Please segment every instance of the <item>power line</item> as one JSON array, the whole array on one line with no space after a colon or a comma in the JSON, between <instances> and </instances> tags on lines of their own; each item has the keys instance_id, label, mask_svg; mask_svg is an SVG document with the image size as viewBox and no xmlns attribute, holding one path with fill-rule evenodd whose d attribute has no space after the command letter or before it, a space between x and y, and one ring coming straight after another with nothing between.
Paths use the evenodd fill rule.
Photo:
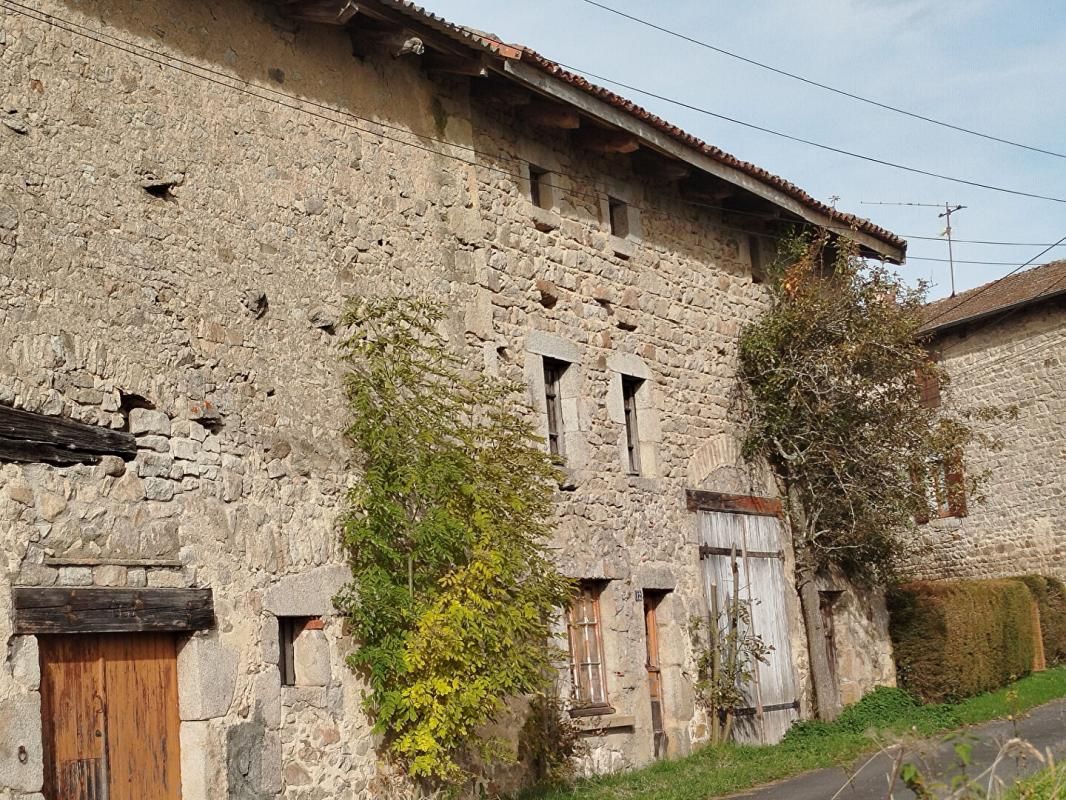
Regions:
<instances>
[{"instance_id":1,"label":"power line","mask_svg":"<svg viewBox=\"0 0 1066 800\"><path fill-rule=\"evenodd\" d=\"M953 239L954 243L967 244L1002 246L1037 247L1057 247L1066 245L1059 242L1054 243L1042 242L1014 242L1002 241ZM733 214L767 218L767 214L763 212L744 211L725 206L708 204L689 200L689 204L708 209L714 209ZM901 238L919 240L944 242L943 236L930 236L910 234L898 234ZM829 226L828 230L845 231L850 229L843 227L835 227ZM1015 265L1017 262L1001 262L1006 265Z\"/></svg>"},{"instance_id":2,"label":"power line","mask_svg":"<svg viewBox=\"0 0 1066 800\"><path fill-rule=\"evenodd\" d=\"M955 177L832 146L718 113L707 109L573 66L557 62L561 68L585 75L600 81L730 123L818 149L898 170L972 187L1011 195L1060 203L1066 203L1066 198L1062 198L998 186L973 180Z\"/></svg>"},{"instance_id":3,"label":"power line","mask_svg":"<svg viewBox=\"0 0 1066 800\"><path fill-rule=\"evenodd\" d=\"M1062 246L1057 243L1050 245L1046 242L1017 242L999 241L952 239L955 243L962 244L988 245L995 246L1041 247L1054 246ZM899 234L902 238L909 239L931 241L944 241L943 236L923 236L917 235Z\"/></svg>"},{"instance_id":4,"label":"power line","mask_svg":"<svg viewBox=\"0 0 1066 800\"><path fill-rule=\"evenodd\" d=\"M649 21L608 6L595 0L581 0L587 4L690 43L771 72L844 97L952 130L999 143L1050 156L1066 159L1066 154L1019 142L968 128L914 112L841 89L756 60L694 38Z\"/></svg>"},{"instance_id":5,"label":"power line","mask_svg":"<svg viewBox=\"0 0 1066 800\"><path fill-rule=\"evenodd\" d=\"M1031 265L1052 249L1066 242L1066 234L1061 239L1046 248L1036 255L1003 276L981 287L970 294L964 294L959 301L924 323L924 328L954 311L962 305L983 294L1012 275Z\"/></svg>"},{"instance_id":6,"label":"power line","mask_svg":"<svg viewBox=\"0 0 1066 800\"><path fill-rule=\"evenodd\" d=\"M470 165L466 158L439 151L430 147L364 128L280 99L297 100L293 95L268 87L256 86L245 80L169 55L161 55L147 48L91 28L27 7L13 0L0 0L0 4L9 11L109 47L231 90L370 135ZM407 129L364 117L323 104L300 99L299 102L372 125L390 130L394 130L435 143L463 150L491 159L499 158L498 154L488 153L467 145L457 144L415 133ZM686 200L687 205L734 214L763 218L764 214ZM524 176L520 173L486 164L475 164L480 168L517 180L523 180ZM794 223L806 227L821 227L846 234L855 233L854 228L842 226L820 226L801 220ZM571 195L599 200L607 196L601 192L582 192L571 185L566 189ZM275 97L266 96L252 90L252 86ZM752 232L737 228L730 228L743 233ZM1061 240L1050 247L1061 246ZM994 265L994 262L972 262ZM184 69L176 64L181 64L192 69ZM931 260L915 256L915 260ZM911 237L934 239L936 237ZM1012 262L1001 262L1004 266Z\"/></svg>"},{"instance_id":7,"label":"power line","mask_svg":"<svg viewBox=\"0 0 1066 800\"><path fill-rule=\"evenodd\" d=\"M475 164L466 158L373 130L312 110L308 106L381 128L397 131L430 142L465 151L489 160L499 160L500 154L479 150L472 146L455 143L414 132L402 127L385 123L321 103L296 97L284 91L254 84L244 79L168 54L163 54L95 28L88 27L24 5L16 0L0 0L0 6L11 12L94 42L210 83L362 133L480 168L519 181L526 180L522 173L483 163ZM605 191L585 192L575 188L549 184L550 188L562 190L576 197L583 197L599 201L609 197ZM765 219L765 215L733 209L681 199L688 205ZM851 234L855 233L855 227L829 225L821 226L798 219L793 224ZM652 211L632 203L633 208Z\"/></svg>"},{"instance_id":8,"label":"power line","mask_svg":"<svg viewBox=\"0 0 1066 800\"><path fill-rule=\"evenodd\" d=\"M914 256L908 255L907 260L923 261L947 263L992 266L1017 266L1017 261L991 261L950 259L946 258Z\"/></svg>"},{"instance_id":9,"label":"power line","mask_svg":"<svg viewBox=\"0 0 1066 800\"><path fill-rule=\"evenodd\" d=\"M480 150L472 146L453 142L418 133L402 126L393 125L314 101L301 98L270 87L253 84L249 81L169 54L161 54L146 47L92 28L28 7L14 0L0 0L0 6L11 12L107 47L118 50L161 66L222 87L365 134L483 169L519 181L525 180L524 174L483 163L475 163L464 157L441 151L416 142L398 138L311 110L307 106L388 130L392 130L430 142L492 160L501 158L500 154ZM546 183L549 188L564 190L572 196L599 200L609 196L604 192L586 192L578 189ZM650 210L632 204L635 209Z\"/></svg>"}]
</instances>

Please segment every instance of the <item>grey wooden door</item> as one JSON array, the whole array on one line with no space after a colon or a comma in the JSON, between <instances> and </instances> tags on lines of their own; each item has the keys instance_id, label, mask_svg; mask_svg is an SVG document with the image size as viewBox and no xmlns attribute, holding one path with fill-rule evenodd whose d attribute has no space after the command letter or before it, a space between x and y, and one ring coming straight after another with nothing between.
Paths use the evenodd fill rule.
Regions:
<instances>
[{"instance_id":1,"label":"grey wooden door","mask_svg":"<svg viewBox=\"0 0 1066 800\"><path fill-rule=\"evenodd\" d=\"M757 679L745 687L747 702L735 721L735 739L740 742L772 744L780 740L798 715L796 681L788 632L788 611L785 600L789 587L785 579L779 520L774 516L708 511L700 511L698 517L700 548L707 601L715 597L722 616L720 626L725 622L724 612L736 591L741 601L751 607L751 624L756 634L772 648L767 663L757 665ZM735 586L731 563L734 550L739 567Z\"/></svg>"}]
</instances>

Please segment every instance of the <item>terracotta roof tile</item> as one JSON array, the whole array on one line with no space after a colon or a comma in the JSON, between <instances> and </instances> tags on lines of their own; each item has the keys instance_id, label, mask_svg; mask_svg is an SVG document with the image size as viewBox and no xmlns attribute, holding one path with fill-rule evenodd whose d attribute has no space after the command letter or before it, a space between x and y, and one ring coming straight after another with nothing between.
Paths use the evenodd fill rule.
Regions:
<instances>
[{"instance_id":1,"label":"terracotta roof tile","mask_svg":"<svg viewBox=\"0 0 1066 800\"><path fill-rule=\"evenodd\" d=\"M990 317L998 317L1003 313L1053 297L1066 294L1066 260L1061 260L1023 271L1000 280L991 282L951 297L929 303L926 307L926 322L922 330L927 333L938 332L966 322L973 322Z\"/></svg>"}]
</instances>

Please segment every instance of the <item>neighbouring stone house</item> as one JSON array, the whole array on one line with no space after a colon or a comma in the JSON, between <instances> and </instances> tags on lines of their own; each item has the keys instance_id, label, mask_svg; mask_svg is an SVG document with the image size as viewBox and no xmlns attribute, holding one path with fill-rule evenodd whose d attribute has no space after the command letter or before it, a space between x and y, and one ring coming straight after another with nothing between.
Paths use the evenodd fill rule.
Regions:
<instances>
[{"instance_id":1,"label":"neighbouring stone house","mask_svg":"<svg viewBox=\"0 0 1066 800\"><path fill-rule=\"evenodd\" d=\"M924 330L930 337L930 351L948 372L949 386L931 394L931 399L959 411L993 406L1005 412L1000 418L981 425L1000 442L1000 450L974 448L942 483L983 474L983 501L960 504L943 501L940 515L922 526L922 547L913 569L917 576L928 578L989 578L1031 573L1066 578L1066 379L1066 303L1066 260L1036 267L930 304Z\"/></svg>"},{"instance_id":2,"label":"neighbouring stone house","mask_svg":"<svg viewBox=\"0 0 1066 800\"><path fill-rule=\"evenodd\" d=\"M773 738L809 707L805 639L772 487L749 473L739 457L739 423L731 408L737 331L763 307L762 269L783 224L848 227L865 252L899 262L906 243L870 223L833 210L781 179L723 153L528 50L459 28L399 0L293 0L276 4L246 0L44 0L0 7L0 70L5 77L0 133L0 462L0 638L8 644L0 682L0 798L67 800L111 788L111 798L356 798L370 795L376 762L359 680L343 663L351 644L330 600L348 577L336 530L350 465L337 343L344 300L369 293L420 292L450 305L449 336L474 364L525 381L548 444L566 458L570 476L558 495L559 566L584 587L565 621L573 662L561 679L590 743L586 769L607 772L686 752L707 734L694 700L689 620L706 616L730 548L743 548L767 593L757 597L758 623L777 648L757 698L772 726L749 725L749 737ZM894 678L881 601L827 584L826 607L844 700Z\"/></svg>"}]
</instances>

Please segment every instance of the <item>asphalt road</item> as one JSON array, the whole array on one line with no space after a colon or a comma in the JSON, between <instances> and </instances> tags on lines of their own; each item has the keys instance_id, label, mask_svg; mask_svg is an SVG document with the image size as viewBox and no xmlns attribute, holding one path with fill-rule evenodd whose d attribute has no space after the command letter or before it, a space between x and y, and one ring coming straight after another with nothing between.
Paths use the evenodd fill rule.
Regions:
<instances>
[{"instance_id":1,"label":"asphalt road","mask_svg":"<svg viewBox=\"0 0 1066 800\"><path fill-rule=\"evenodd\" d=\"M1014 724L1007 721L996 721L972 727L954 735L920 742L906 748L905 762L915 763L928 786L947 785L960 771L955 746L960 740L972 743L971 765L967 769L968 776L978 776L1000 759L993 772L985 774L982 784L987 788L990 775L1009 784L1021 776L1032 773L1042 766L1035 756L1000 755L1005 744L1016 736L1029 743L1041 753L1051 752L1058 764L1066 755L1066 700L1058 700L1030 711ZM913 800L914 794L897 780L890 794L888 785L896 766L899 750L891 749L875 756L872 761L868 755L852 767L850 783L848 772L841 768L818 770L733 796L753 800L904 800Z\"/></svg>"}]
</instances>

